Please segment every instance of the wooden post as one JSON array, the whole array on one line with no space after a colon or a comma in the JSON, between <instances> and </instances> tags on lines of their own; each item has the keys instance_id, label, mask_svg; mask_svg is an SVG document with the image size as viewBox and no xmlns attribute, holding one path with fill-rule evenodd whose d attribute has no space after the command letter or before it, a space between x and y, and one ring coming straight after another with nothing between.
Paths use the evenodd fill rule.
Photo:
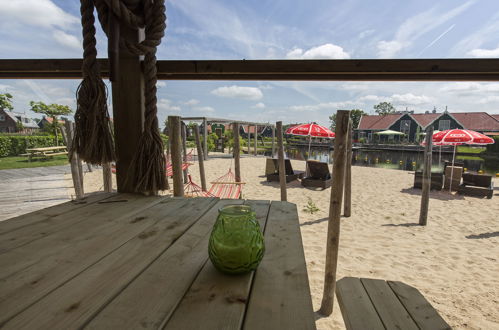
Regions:
<instances>
[{"instance_id":1,"label":"wooden post","mask_svg":"<svg viewBox=\"0 0 499 330\"><path fill-rule=\"evenodd\" d=\"M235 181L237 182L241 182L240 165L240 151L239 130L239 123L235 122L233 125L234 149L234 156L235 176Z\"/></svg>"},{"instance_id":2,"label":"wooden post","mask_svg":"<svg viewBox=\"0 0 499 330\"><path fill-rule=\"evenodd\" d=\"M431 185L431 176L432 154L432 147L433 125L430 125L426 130L426 143L424 157L423 179L422 184L422 195L419 221L419 225L425 226L427 224L427 220L429 203L429 197Z\"/></svg>"},{"instance_id":3,"label":"wooden post","mask_svg":"<svg viewBox=\"0 0 499 330\"><path fill-rule=\"evenodd\" d=\"M70 165L73 183L74 188L77 199L83 198L84 196L82 186L82 182L80 179L80 173L78 169L78 156L75 152L70 160ZM70 154L72 150L73 132L73 124L67 120L65 124L67 136L67 147Z\"/></svg>"},{"instance_id":4,"label":"wooden post","mask_svg":"<svg viewBox=\"0 0 499 330\"><path fill-rule=\"evenodd\" d=\"M344 217L351 217L351 182L352 180L351 175L352 153L352 120L350 119L348 123L347 143L346 160L345 178L344 197L345 198L344 205Z\"/></svg>"},{"instance_id":5,"label":"wooden post","mask_svg":"<svg viewBox=\"0 0 499 330\"><path fill-rule=\"evenodd\" d=\"M203 157L204 155L204 160L207 160L208 158L208 133L207 126L208 124L206 118L204 118L203 121L203 130L204 146L204 150Z\"/></svg>"},{"instance_id":6,"label":"wooden post","mask_svg":"<svg viewBox=\"0 0 499 330\"><path fill-rule=\"evenodd\" d=\"M327 316L331 314L333 309L334 296L336 281L336 275L338 252L339 245L340 223L341 207L343 195L343 190L346 162L346 154L347 136L349 116L350 111L344 110L338 110L336 120L334 158L332 178L332 184L329 215L327 238L325 273L323 296L319 313Z\"/></svg>"},{"instance_id":7,"label":"wooden post","mask_svg":"<svg viewBox=\"0 0 499 330\"><path fill-rule=\"evenodd\" d=\"M272 127L272 139L271 154L272 152L271 157L272 158L273 158L275 153L275 128L274 126L270 126Z\"/></svg>"},{"instance_id":8,"label":"wooden post","mask_svg":"<svg viewBox=\"0 0 499 330\"><path fill-rule=\"evenodd\" d=\"M171 133L171 129L169 123L167 120L166 125L168 133L168 141L166 145L166 158L167 168L169 162L171 165L170 151ZM170 190L170 186L169 182L168 173L166 173L166 189L169 190Z\"/></svg>"},{"instance_id":9,"label":"wooden post","mask_svg":"<svg viewBox=\"0 0 499 330\"><path fill-rule=\"evenodd\" d=\"M203 191L206 191L206 182L204 166L204 162L203 151L200 139L200 134L198 125L196 124L194 127L194 131L197 150L199 165L200 176L201 182L201 186Z\"/></svg>"},{"instance_id":10,"label":"wooden post","mask_svg":"<svg viewBox=\"0 0 499 330\"><path fill-rule=\"evenodd\" d=\"M183 161L186 162L187 162L187 158L186 139L186 126L184 122L181 122L181 133L182 141ZM188 182L188 171L187 167L183 170L183 174L184 184Z\"/></svg>"},{"instance_id":11,"label":"wooden post","mask_svg":"<svg viewBox=\"0 0 499 330\"><path fill-rule=\"evenodd\" d=\"M284 157L283 137L282 126L282 121L278 121L276 124L277 135L278 151L278 161L279 173L279 177L281 192L281 201L287 201L286 180L285 162Z\"/></svg>"},{"instance_id":12,"label":"wooden post","mask_svg":"<svg viewBox=\"0 0 499 330\"><path fill-rule=\"evenodd\" d=\"M254 143L254 155L257 156L257 133L258 125L255 125Z\"/></svg>"},{"instance_id":13,"label":"wooden post","mask_svg":"<svg viewBox=\"0 0 499 330\"><path fill-rule=\"evenodd\" d=\"M248 125L247 130L248 128L247 132L248 136L247 137L248 142L247 145L247 154L250 155L251 142L250 129L250 125Z\"/></svg>"},{"instance_id":14,"label":"wooden post","mask_svg":"<svg viewBox=\"0 0 499 330\"><path fill-rule=\"evenodd\" d=\"M118 70L119 74L112 83L113 112L113 116L115 139L115 146L117 159L116 166L116 176L118 192L135 192L135 188L132 184L132 180L127 180L130 164L139 147L139 139L143 130L144 114L144 78L141 65L140 56L129 53L123 46L120 46ZM143 30L138 31L130 28L125 23L120 23L120 32L121 36L134 43L143 40Z\"/></svg>"},{"instance_id":15,"label":"wooden post","mask_svg":"<svg viewBox=\"0 0 499 330\"><path fill-rule=\"evenodd\" d=\"M107 192L111 192L113 191L112 184L112 173L111 164L109 163L104 163L103 165L102 163L103 175L104 191Z\"/></svg>"},{"instance_id":16,"label":"wooden post","mask_svg":"<svg viewBox=\"0 0 499 330\"><path fill-rule=\"evenodd\" d=\"M179 116L169 116L168 119L171 131L170 137L171 141L171 161L173 169L173 194L180 197L184 196L184 189L182 179L182 165L181 142L181 122Z\"/></svg>"}]
</instances>

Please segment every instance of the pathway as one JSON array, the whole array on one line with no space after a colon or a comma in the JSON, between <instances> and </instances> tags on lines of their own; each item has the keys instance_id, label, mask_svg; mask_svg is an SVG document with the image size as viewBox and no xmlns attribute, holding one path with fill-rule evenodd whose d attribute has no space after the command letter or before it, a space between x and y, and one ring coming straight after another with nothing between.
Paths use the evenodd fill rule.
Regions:
<instances>
[{"instance_id":1,"label":"pathway","mask_svg":"<svg viewBox=\"0 0 499 330\"><path fill-rule=\"evenodd\" d=\"M63 166L56 166L18 169L0 170L0 221L57 204L70 200L67 187L72 187L72 181L64 178L66 173L70 173L70 168L68 164Z\"/></svg>"}]
</instances>

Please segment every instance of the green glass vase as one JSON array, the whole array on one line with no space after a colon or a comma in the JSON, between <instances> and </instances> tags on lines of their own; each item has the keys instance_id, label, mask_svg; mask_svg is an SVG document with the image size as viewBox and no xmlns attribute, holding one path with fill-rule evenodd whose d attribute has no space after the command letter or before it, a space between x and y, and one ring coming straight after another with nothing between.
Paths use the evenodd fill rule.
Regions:
<instances>
[{"instance_id":1,"label":"green glass vase","mask_svg":"<svg viewBox=\"0 0 499 330\"><path fill-rule=\"evenodd\" d=\"M217 219L210 236L209 245L209 257L215 267L223 273L232 274L241 274L249 272L256 269L263 257L265 248L263 236L259 224L256 219L256 214L249 205L229 205L220 209Z\"/></svg>"}]
</instances>

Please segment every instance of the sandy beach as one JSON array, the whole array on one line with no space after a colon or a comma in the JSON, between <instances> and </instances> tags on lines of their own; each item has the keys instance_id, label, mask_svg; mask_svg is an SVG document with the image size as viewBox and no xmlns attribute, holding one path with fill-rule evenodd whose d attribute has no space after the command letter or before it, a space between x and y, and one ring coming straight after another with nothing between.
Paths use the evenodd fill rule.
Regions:
<instances>
[{"instance_id":1,"label":"sandy beach","mask_svg":"<svg viewBox=\"0 0 499 330\"><path fill-rule=\"evenodd\" d=\"M499 189L491 200L451 195L447 192L431 192L428 222L426 227L417 226L421 191L412 189L414 174L406 171L361 167L352 167L352 217L342 219L338 268L338 279L347 276L363 277L402 281L419 289L452 327L458 329L499 329ZM296 181L288 184L288 200L297 204L314 308L318 310L322 296L327 225L330 190L313 190L304 188ZM265 157L242 157L241 170L244 183L243 198L280 200L279 183L268 183L265 179ZM231 158L211 158L205 164L208 183L224 174L233 164ZM336 301L332 317L317 319L317 329L344 329L343 320ZM102 170L85 174L85 193L102 190ZM320 210L313 214L308 213L303 210L310 198ZM197 161L189 169L195 182L200 183ZM304 170L304 161L292 161L294 169Z\"/></svg>"}]
</instances>

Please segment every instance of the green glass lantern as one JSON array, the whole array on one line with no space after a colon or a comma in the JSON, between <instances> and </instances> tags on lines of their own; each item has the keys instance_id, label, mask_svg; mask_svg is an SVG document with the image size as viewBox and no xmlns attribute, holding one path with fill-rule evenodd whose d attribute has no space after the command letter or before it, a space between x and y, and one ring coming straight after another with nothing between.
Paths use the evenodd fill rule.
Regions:
<instances>
[{"instance_id":1,"label":"green glass lantern","mask_svg":"<svg viewBox=\"0 0 499 330\"><path fill-rule=\"evenodd\" d=\"M249 205L229 205L220 209L218 217L212 231L209 242L209 257L215 267L223 273L232 274L240 274L249 272L256 269L263 257L265 248L263 236L259 224L256 219L256 214Z\"/></svg>"}]
</instances>

